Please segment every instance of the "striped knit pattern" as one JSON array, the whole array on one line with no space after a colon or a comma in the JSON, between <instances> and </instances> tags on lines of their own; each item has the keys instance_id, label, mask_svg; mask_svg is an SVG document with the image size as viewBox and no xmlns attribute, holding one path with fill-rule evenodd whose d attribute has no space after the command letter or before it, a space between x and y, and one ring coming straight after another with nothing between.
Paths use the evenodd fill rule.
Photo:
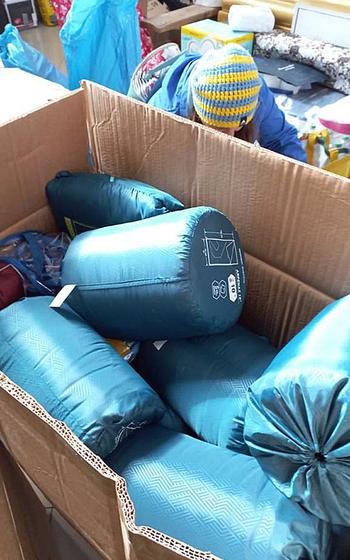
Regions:
<instances>
[{"instance_id":1,"label":"striped knit pattern","mask_svg":"<svg viewBox=\"0 0 350 560\"><path fill-rule=\"evenodd\" d=\"M235 44L229 44L223 48L207 52L198 63L191 79L191 85L194 109L203 123L213 127L224 128L238 128L251 121L257 106L260 88L260 81L258 71L253 59L248 52L242 46Z\"/></svg>"}]
</instances>

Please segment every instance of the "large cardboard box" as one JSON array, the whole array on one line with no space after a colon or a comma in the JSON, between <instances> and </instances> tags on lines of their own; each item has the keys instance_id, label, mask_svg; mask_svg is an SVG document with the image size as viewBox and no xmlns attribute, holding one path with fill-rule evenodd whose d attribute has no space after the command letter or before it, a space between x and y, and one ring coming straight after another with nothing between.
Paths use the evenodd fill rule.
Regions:
<instances>
[{"instance_id":1,"label":"large cardboard box","mask_svg":"<svg viewBox=\"0 0 350 560\"><path fill-rule=\"evenodd\" d=\"M146 181L168 191L183 200L186 205L211 205L225 212L237 226L247 255L248 295L242 322L280 347L285 343L328 303L350 291L350 181L288 159L193 123L164 113L88 82L82 91L75 92L0 127L0 181L2 201L0 208L0 236L28 228L54 229L55 225L45 197L45 186L58 170L85 171L89 169L89 149L96 170ZM16 462L64 517L79 531L106 560L145 560L186 558L207 560L214 557L208 552L198 551L150 528L136 526L133 506L124 481L81 443L64 424L53 419L27 394L8 379L4 372L0 377L0 437ZM1 551L13 546L13 531L9 537L1 531ZM17 557L5 552L4 558Z\"/></svg>"}]
</instances>

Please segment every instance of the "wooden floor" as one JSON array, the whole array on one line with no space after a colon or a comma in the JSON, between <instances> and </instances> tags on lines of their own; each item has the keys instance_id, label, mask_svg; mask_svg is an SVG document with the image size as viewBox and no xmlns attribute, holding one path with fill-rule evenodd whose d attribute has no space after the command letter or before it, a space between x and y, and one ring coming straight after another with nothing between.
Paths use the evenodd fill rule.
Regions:
<instances>
[{"instance_id":1,"label":"wooden floor","mask_svg":"<svg viewBox=\"0 0 350 560\"><path fill-rule=\"evenodd\" d=\"M58 27L48 27L40 24L38 27L27 30L21 32L22 38L27 42L45 55L59 69L64 72L66 67L64 54L61 42L59 36L59 32Z\"/></svg>"}]
</instances>

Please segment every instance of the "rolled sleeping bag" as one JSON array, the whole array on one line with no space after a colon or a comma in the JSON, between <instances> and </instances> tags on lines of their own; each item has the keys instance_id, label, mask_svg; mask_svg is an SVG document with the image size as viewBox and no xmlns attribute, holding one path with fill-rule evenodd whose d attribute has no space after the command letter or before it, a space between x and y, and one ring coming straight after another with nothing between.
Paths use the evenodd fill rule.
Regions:
<instances>
[{"instance_id":1,"label":"rolled sleeping bag","mask_svg":"<svg viewBox=\"0 0 350 560\"><path fill-rule=\"evenodd\" d=\"M68 306L55 310L49 307L53 298L44 296L20 300L0 312L0 369L13 381L29 393L56 419L62 421L93 451L102 457L109 455L123 439L136 430L151 422L158 422L165 414L166 408L157 394L142 378L114 349Z\"/></svg>"},{"instance_id":2,"label":"rolled sleeping bag","mask_svg":"<svg viewBox=\"0 0 350 560\"><path fill-rule=\"evenodd\" d=\"M249 390L244 432L245 439L251 451L277 488L287 496L320 518L335 524L350 526L350 304L350 296L346 296L328 306L318 315L291 341L281 350L264 375L255 382Z\"/></svg>"},{"instance_id":3,"label":"rolled sleeping bag","mask_svg":"<svg viewBox=\"0 0 350 560\"><path fill-rule=\"evenodd\" d=\"M82 232L102 227L136 221L173 211L183 209L183 204L171 195L147 184L131 179L124 179L102 174L77 173L73 174L63 170L47 185L46 190L48 199L56 220L59 230L68 232L72 238Z\"/></svg>"},{"instance_id":4,"label":"rolled sleeping bag","mask_svg":"<svg viewBox=\"0 0 350 560\"><path fill-rule=\"evenodd\" d=\"M147 340L185 338L226 331L235 324L241 312L246 292L246 280L243 252L241 248L238 234L230 221L219 211L204 206L167 214L142 221L106 228L84 233L74 239L67 252L63 264L62 283L77 286L67 301L72 308L89 322L99 333L108 338L119 338L127 340Z\"/></svg>"},{"instance_id":5,"label":"rolled sleeping bag","mask_svg":"<svg viewBox=\"0 0 350 560\"><path fill-rule=\"evenodd\" d=\"M202 337L163 342L145 342L141 344L135 367L155 390L179 415L198 437L210 443L242 453L251 454L243 438L244 417L247 405L247 389L267 368L278 352L266 340L239 325L235 326L225 333Z\"/></svg>"},{"instance_id":6,"label":"rolled sleeping bag","mask_svg":"<svg viewBox=\"0 0 350 560\"><path fill-rule=\"evenodd\" d=\"M267 478L254 458L223 449L186 435L167 430L159 426L146 426L143 432L136 433L106 460L107 464L126 480L129 492L135 508L137 526L148 526L203 551L211 551L201 555L202 558L219 558L223 560L340 560L339 554L331 555L331 526L307 512L280 493Z\"/></svg>"}]
</instances>

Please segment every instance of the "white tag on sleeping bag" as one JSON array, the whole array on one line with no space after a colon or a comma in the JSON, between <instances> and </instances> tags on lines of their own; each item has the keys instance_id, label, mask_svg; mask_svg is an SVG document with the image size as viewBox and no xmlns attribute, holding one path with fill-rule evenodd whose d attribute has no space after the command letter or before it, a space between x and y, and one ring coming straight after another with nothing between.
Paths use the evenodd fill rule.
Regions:
<instances>
[{"instance_id":1,"label":"white tag on sleeping bag","mask_svg":"<svg viewBox=\"0 0 350 560\"><path fill-rule=\"evenodd\" d=\"M76 286L75 284L66 284L60 291L53 300L50 305L51 308L60 308L69 296L72 293Z\"/></svg>"},{"instance_id":2,"label":"white tag on sleeping bag","mask_svg":"<svg viewBox=\"0 0 350 560\"><path fill-rule=\"evenodd\" d=\"M154 341L153 344L158 351L162 349L162 348L167 342L167 340L164 340L160 341Z\"/></svg>"}]
</instances>

